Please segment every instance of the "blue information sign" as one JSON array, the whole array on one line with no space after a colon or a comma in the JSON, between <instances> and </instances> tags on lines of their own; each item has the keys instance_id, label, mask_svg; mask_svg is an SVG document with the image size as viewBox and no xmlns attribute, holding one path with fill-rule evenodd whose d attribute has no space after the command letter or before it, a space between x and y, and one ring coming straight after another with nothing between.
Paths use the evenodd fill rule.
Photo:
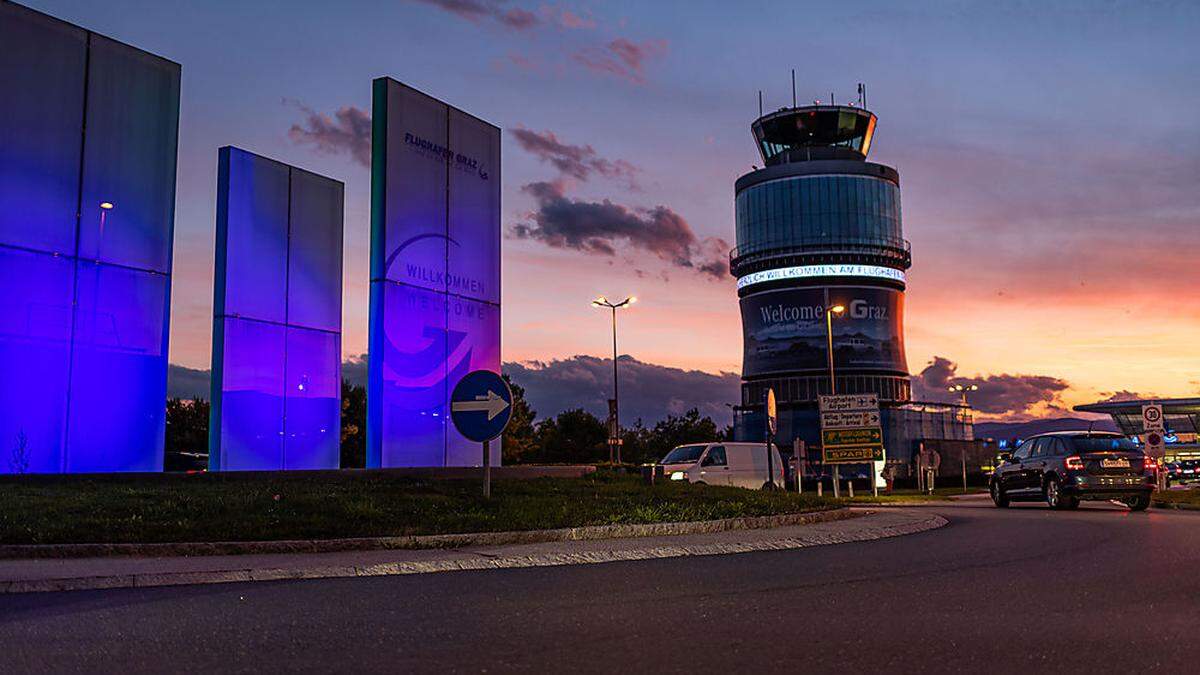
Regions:
<instances>
[{"instance_id":1,"label":"blue information sign","mask_svg":"<svg viewBox=\"0 0 1200 675\"><path fill-rule=\"evenodd\" d=\"M456 428L467 439L478 442L487 442L500 436L510 420L512 411L512 392L499 374L485 370L475 370L463 377L454 388L451 398L451 417Z\"/></svg>"}]
</instances>

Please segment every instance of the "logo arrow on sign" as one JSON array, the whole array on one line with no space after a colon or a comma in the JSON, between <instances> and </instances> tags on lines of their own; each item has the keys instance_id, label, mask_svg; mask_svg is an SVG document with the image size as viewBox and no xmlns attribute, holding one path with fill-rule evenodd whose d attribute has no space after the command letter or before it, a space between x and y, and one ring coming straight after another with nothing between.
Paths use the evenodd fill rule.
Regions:
<instances>
[{"instance_id":1,"label":"logo arrow on sign","mask_svg":"<svg viewBox=\"0 0 1200 675\"><path fill-rule=\"evenodd\" d=\"M477 396L475 401L461 401L452 403L452 411L459 412L488 412L487 418L489 421L493 419L509 407L509 403L497 394L489 389L486 396Z\"/></svg>"}]
</instances>

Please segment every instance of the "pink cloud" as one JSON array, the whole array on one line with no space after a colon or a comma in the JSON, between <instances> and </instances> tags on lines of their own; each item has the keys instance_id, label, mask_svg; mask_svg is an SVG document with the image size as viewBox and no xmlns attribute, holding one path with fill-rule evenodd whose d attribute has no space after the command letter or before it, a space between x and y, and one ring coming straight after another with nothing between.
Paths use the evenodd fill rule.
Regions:
<instances>
[{"instance_id":1,"label":"pink cloud","mask_svg":"<svg viewBox=\"0 0 1200 675\"><path fill-rule=\"evenodd\" d=\"M667 53L668 43L664 40L650 40L638 43L622 38L616 38L602 47L585 48L575 53L574 60L593 72L614 76L638 84L645 83L645 69L648 62L662 57Z\"/></svg>"}]
</instances>

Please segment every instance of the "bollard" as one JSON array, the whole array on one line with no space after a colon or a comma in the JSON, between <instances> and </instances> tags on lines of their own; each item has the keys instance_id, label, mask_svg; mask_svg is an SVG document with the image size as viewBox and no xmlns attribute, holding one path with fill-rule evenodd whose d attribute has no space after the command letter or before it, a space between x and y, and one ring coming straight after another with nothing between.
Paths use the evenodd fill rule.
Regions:
<instances>
[{"instance_id":1,"label":"bollard","mask_svg":"<svg viewBox=\"0 0 1200 675\"><path fill-rule=\"evenodd\" d=\"M818 478L817 489L817 495L819 498L823 497L823 484Z\"/></svg>"},{"instance_id":2,"label":"bollard","mask_svg":"<svg viewBox=\"0 0 1200 675\"><path fill-rule=\"evenodd\" d=\"M852 499L854 498L854 488L852 480L848 480L847 485L849 498Z\"/></svg>"}]
</instances>

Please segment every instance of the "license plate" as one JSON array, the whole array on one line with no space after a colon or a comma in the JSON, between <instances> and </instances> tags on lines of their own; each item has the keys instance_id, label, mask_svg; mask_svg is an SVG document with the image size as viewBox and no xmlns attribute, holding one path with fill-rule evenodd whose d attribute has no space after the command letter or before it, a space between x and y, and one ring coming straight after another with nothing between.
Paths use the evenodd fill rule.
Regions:
<instances>
[{"instance_id":1,"label":"license plate","mask_svg":"<svg viewBox=\"0 0 1200 675\"><path fill-rule=\"evenodd\" d=\"M1103 459L1101 462L1101 468L1129 468L1131 463L1126 459Z\"/></svg>"}]
</instances>

